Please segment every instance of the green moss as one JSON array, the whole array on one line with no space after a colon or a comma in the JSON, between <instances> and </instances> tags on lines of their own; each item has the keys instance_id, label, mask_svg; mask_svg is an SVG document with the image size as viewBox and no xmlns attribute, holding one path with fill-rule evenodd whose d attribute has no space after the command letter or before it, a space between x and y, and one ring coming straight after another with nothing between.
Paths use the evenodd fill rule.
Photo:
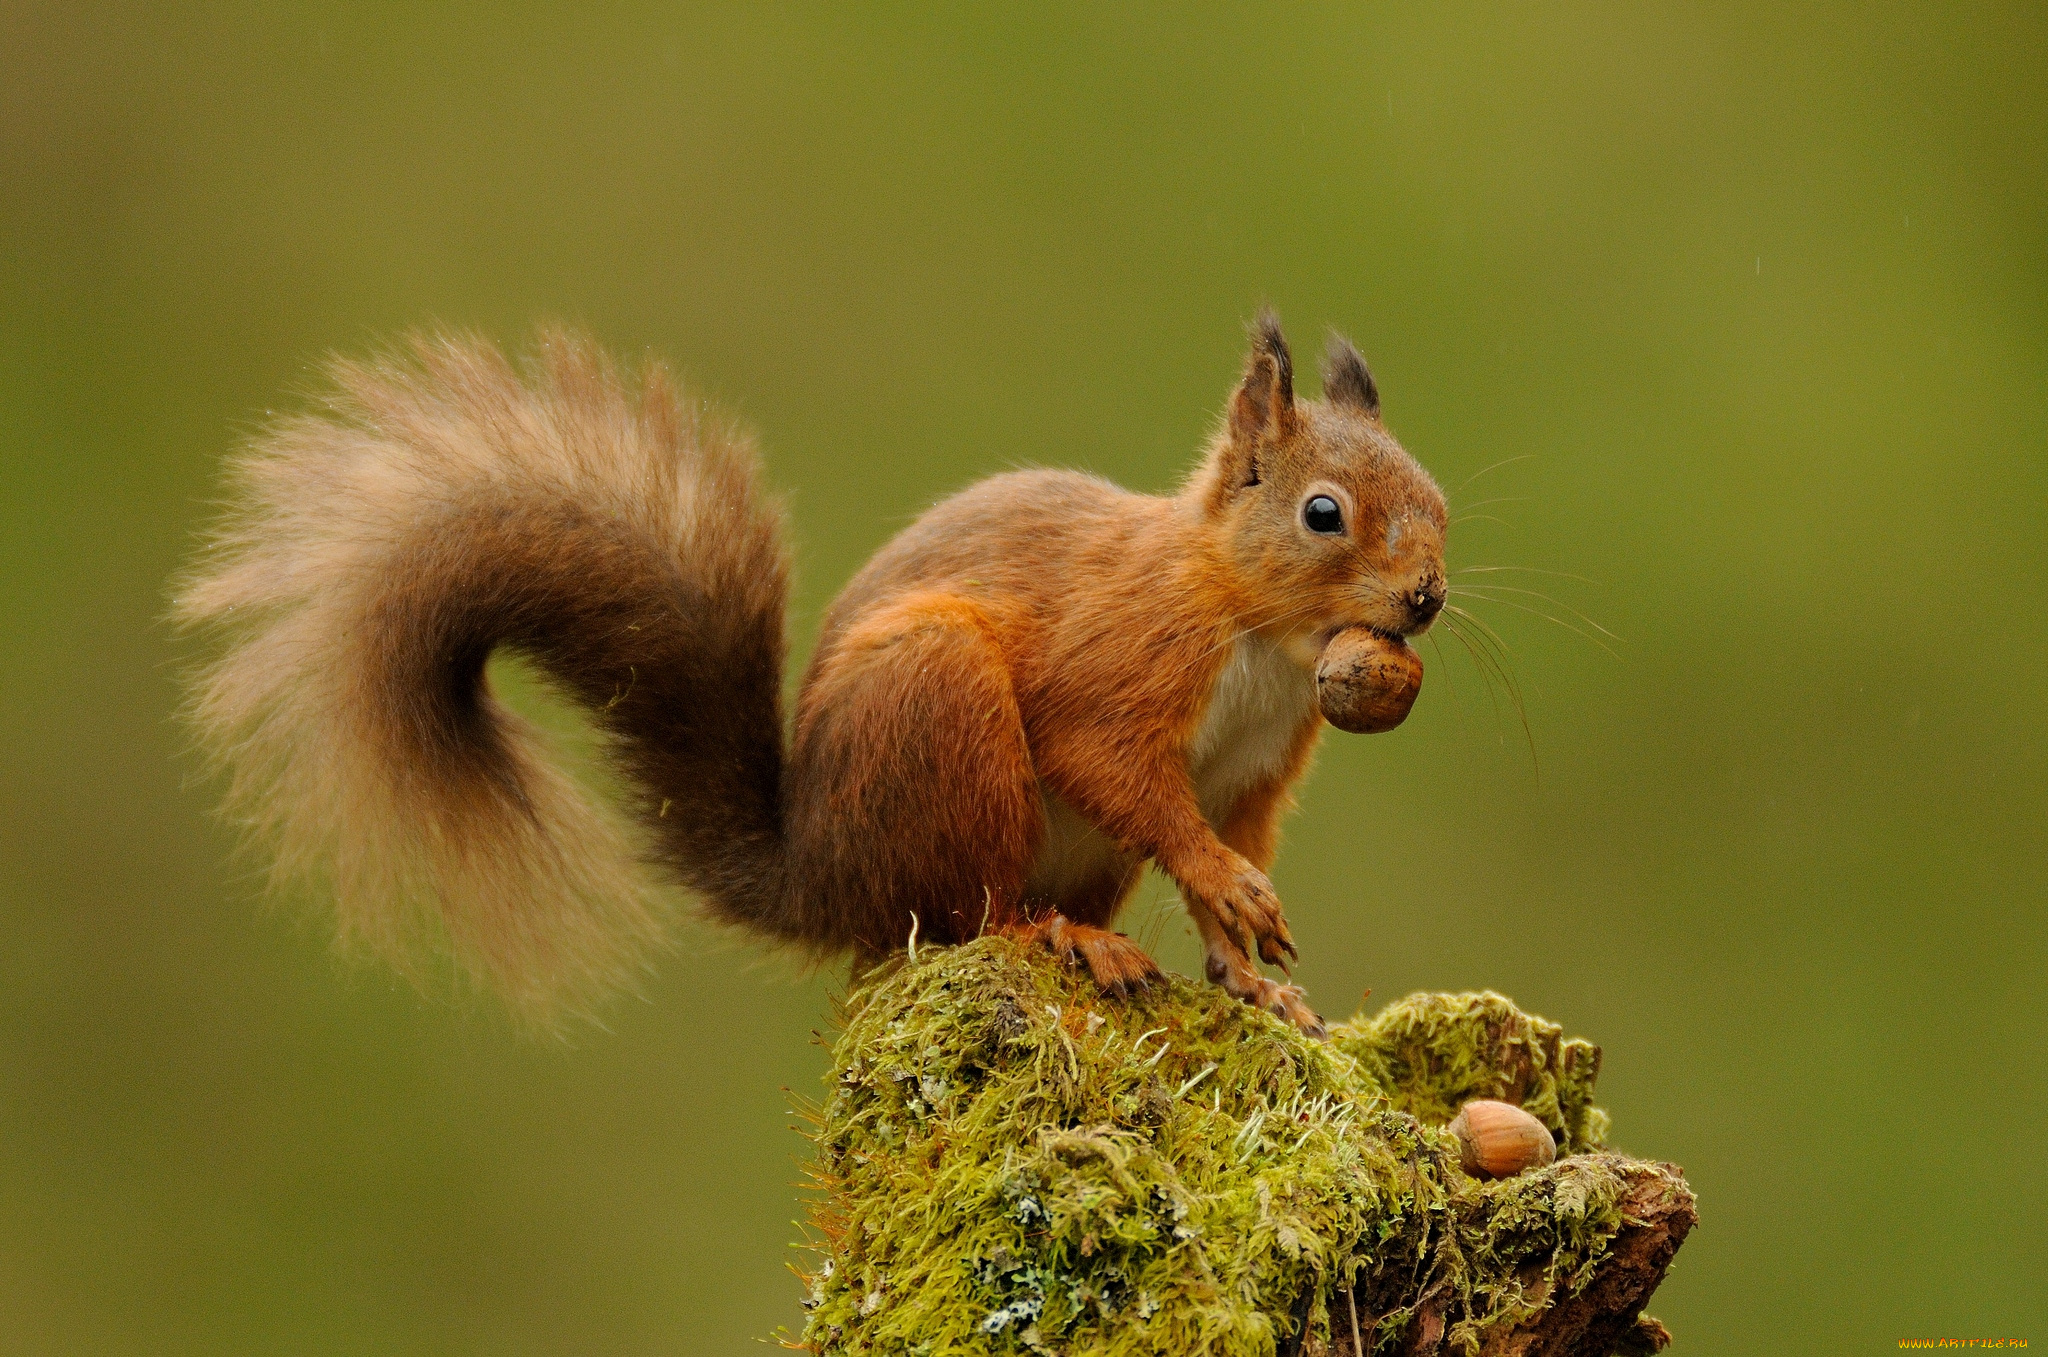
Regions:
<instances>
[{"instance_id":1,"label":"green moss","mask_svg":"<svg viewBox=\"0 0 2048 1357\"><path fill-rule=\"evenodd\" d=\"M1345 1287L1358 1283L1372 1350L1392 1350L1414 1316L1405 1307L1423 1292L1454 1297L1444 1316L1453 1350L1473 1350L1486 1330L1524 1320L1550 1298L1584 1285L1619 1225L1626 1160L1585 1154L1500 1184L1465 1177L1441 1123L1469 1096L1515 1097L1558 1130L1567 1154L1597 1146L1607 1119L1590 1102L1598 1052L1494 995L1414 996L1319 1043L1212 988L1176 977L1128 1000L1103 997L1083 976L1034 949L992 938L891 964L849 995L817 1135L816 1270L802 1345L819 1354L1256 1354L1321 1350L1334 1323L1351 1323Z\"/></svg>"},{"instance_id":2,"label":"green moss","mask_svg":"<svg viewBox=\"0 0 2048 1357\"><path fill-rule=\"evenodd\" d=\"M1604 1146L1609 1118L1591 1103L1601 1057L1600 1048L1582 1039L1564 1039L1560 1026L1524 1013L1499 993L1413 994L1367 1020L1355 1019L1332 1028L1332 1041L1360 1062L1366 1078L1400 1109L1432 1124L1447 1122L1466 1101L1492 1098L1517 1104L1545 1123L1556 1137L1561 1155L1579 1153Z\"/></svg>"}]
</instances>

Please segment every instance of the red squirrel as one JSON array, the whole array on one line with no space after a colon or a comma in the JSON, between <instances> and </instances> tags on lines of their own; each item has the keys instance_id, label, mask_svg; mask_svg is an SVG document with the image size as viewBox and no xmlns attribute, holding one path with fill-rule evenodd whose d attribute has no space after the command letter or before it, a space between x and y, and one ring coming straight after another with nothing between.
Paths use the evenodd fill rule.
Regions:
<instances>
[{"instance_id":1,"label":"red squirrel","mask_svg":"<svg viewBox=\"0 0 2048 1357\"><path fill-rule=\"evenodd\" d=\"M1331 334L1320 401L1296 397L1289 348L1270 310L1254 322L1243 376L1200 464L1173 496L1139 495L1078 471L1028 470L991 477L933 507L881 549L832 604L788 725L782 709L788 564L781 506L766 492L752 435L679 391L658 362L631 381L585 336L547 331L524 371L477 339L418 337L408 356L332 363L325 407L272 425L231 464L232 509L175 598L178 618L224 628L227 647L196 674L191 709L203 745L226 772L229 812L272 847L278 875L311 877L337 898L341 937L382 953L414 976L443 953L542 1021L624 979L663 938L668 910L649 858L701 898L710 916L819 956L852 953L857 965L903 947L1008 931L1080 963L1109 990L1148 983L1157 964L1112 925L1149 859L1175 881L1204 942L1209 979L1314 1033L1323 1027L1296 987L1263 974L1296 953L1268 868L1281 815L1319 737L1316 655L1338 631L1363 628L1393 645L1428 628L1445 602L1443 494L1382 424L1375 380L1349 340ZM593 801L552 764L540 736L493 697L484 666L498 646L522 655L592 716L630 798L630 818Z\"/></svg>"}]
</instances>

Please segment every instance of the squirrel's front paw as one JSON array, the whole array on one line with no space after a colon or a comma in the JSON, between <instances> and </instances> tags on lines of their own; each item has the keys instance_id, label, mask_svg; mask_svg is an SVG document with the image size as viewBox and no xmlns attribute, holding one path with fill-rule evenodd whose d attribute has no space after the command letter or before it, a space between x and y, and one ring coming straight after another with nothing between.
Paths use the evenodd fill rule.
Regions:
<instances>
[{"instance_id":1,"label":"squirrel's front paw","mask_svg":"<svg viewBox=\"0 0 2048 1357\"><path fill-rule=\"evenodd\" d=\"M1253 1000L1268 1011L1290 1022L1310 1037L1320 1039L1327 1037L1327 1029L1321 1018L1306 1004L1304 991L1296 985L1278 983L1269 979L1262 981L1262 993Z\"/></svg>"},{"instance_id":2,"label":"squirrel's front paw","mask_svg":"<svg viewBox=\"0 0 2048 1357\"><path fill-rule=\"evenodd\" d=\"M1265 1010L1291 1023L1308 1035L1319 1039L1327 1036L1327 1029L1320 1016L1307 1006L1304 992L1297 985L1280 983L1259 974L1246 959L1226 947L1212 948L1207 960L1208 978L1242 1001Z\"/></svg>"},{"instance_id":3,"label":"squirrel's front paw","mask_svg":"<svg viewBox=\"0 0 2048 1357\"><path fill-rule=\"evenodd\" d=\"M1234 875L1206 901L1227 933L1238 941L1247 955L1255 954L1268 963L1285 967L1298 955L1279 899L1266 874L1239 858Z\"/></svg>"}]
</instances>

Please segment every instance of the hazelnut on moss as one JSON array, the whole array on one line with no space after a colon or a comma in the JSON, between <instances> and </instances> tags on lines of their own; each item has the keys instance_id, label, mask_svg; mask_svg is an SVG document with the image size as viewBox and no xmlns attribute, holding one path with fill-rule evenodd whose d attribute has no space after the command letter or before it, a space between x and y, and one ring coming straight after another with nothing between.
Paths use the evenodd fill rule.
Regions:
<instances>
[{"instance_id":1,"label":"hazelnut on moss","mask_svg":"<svg viewBox=\"0 0 2048 1357\"><path fill-rule=\"evenodd\" d=\"M1556 1145L1551 1133L1538 1119L1513 1104L1490 1100L1476 1100L1467 1102L1447 1127L1459 1140L1462 1166L1469 1175L1486 1178L1507 1178L1530 1168L1549 1166L1556 1158Z\"/></svg>"}]
</instances>

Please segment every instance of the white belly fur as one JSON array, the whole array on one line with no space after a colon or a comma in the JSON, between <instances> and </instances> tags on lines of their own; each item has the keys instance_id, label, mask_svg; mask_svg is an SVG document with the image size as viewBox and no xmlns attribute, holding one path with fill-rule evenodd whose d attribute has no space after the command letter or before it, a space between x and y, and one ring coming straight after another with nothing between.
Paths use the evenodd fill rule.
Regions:
<instances>
[{"instance_id":1,"label":"white belly fur","mask_svg":"<svg viewBox=\"0 0 2048 1357\"><path fill-rule=\"evenodd\" d=\"M1304 722L1309 719L1316 701L1314 674L1272 643L1252 635L1238 639L1214 690L1189 751L1189 764L1201 810L1212 826L1219 826L1230 808L1244 792L1281 771Z\"/></svg>"},{"instance_id":2,"label":"white belly fur","mask_svg":"<svg viewBox=\"0 0 2048 1357\"><path fill-rule=\"evenodd\" d=\"M1189 749L1189 768L1203 816L1218 829L1231 806L1251 787L1281 770L1303 722L1308 719L1316 699L1313 673L1272 644L1254 636L1238 639L1216 685ZM1027 882L1027 896L1057 899L1110 872L1121 872L1127 862L1116 846L1071 806L1041 785L1046 811L1046 835Z\"/></svg>"}]
</instances>

